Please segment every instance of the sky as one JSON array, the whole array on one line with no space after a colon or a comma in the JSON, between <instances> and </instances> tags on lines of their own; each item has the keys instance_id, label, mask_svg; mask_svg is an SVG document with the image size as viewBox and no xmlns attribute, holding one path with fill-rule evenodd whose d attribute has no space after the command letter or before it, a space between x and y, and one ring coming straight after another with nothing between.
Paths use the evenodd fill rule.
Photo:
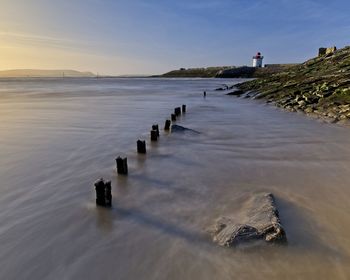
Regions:
<instances>
[{"instance_id":1,"label":"sky","mask_svg":"<svg viewBox=\"0 0 350 280\"><path fill-rule=\"evenodd\" d=\"M350 35L350 0L344 0L215 0L74 0L0 0L0 70L15 69L72 69L82 71L90 71L104 75L141 74L160 74L173 69L229 65L251 65L252 56L259 50L264 56L264 63L291 63L302 62L309 58L316 56L319 47L335 45L339 48L349 45Z\"/></svg>"}]
</instances>

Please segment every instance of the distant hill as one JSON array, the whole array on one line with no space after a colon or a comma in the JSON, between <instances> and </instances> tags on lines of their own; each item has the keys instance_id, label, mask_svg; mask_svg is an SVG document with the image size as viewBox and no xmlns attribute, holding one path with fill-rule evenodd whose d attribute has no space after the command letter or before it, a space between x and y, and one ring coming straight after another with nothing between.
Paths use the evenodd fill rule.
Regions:
<instances>
[{"instance_id":1,"label":"distant hill","mask_svg":"<svg viewBox=\"0 0 350 280\"><path fill-rule=\"evenodd\" d=\"M26 69L16 69L12 70L8 70L0 71L0 77L64 77L95 77L96 75L90 72L83 72L72 70L46 70Z\"/></svg>"}]
</instances>

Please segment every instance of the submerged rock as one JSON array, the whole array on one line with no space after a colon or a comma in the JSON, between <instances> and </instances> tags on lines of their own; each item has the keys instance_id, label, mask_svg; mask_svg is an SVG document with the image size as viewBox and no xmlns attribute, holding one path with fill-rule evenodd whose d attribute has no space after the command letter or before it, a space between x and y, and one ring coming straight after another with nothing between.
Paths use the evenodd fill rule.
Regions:
<instances>
[{"instance_id":1,"label":"submerged rock","mask_svg":"<svg viewBox=\"0 0 350 280\"><path fill-rule=\"evenodd\" d=\"M231 92L227 93L227 95L241 96L244 92L245 91L241 90L237 89L238 90L235 90Z\"/></svg>"},{"instance_id":2,"label":"submerged rock","mask_svg":"<svg viewBox=\"0 0 350 280\"><path fill-rule=\"evenodd\" d=\"M191 129L178 125L173 124L171 127L171 132L173 133L186 132L190 132L198 134L199 134L201 133L195 130Z\"/></svg>"},{"instance_id":3,"label":"submerged rock","mask_svg":"<svg viewBox=\"0 0 350 280\"><path fill-rule=\"evenodd\" d=\"M222 246L233 247L243 243L251 242L261 240L270 243L283 243L287 241L286 234L280 222L278 211L276 207L273 195L270 193L260 193L254 195L245 202L245 203L240 214L230 217L222 217L217 220L214 227L211 231L213 237L213 241Z\"/></svg>"},{"instance_id":4,"label":"submerged rock","mask_svg":"<svg viewBox=\"0 0 350 280\"><path fill-rule=\"evenodd\" d=\"M225 84L223 84L223 87L217 88L214 90L218 91L222 91L230 89L229 88L229 86Z\"/></svg>"}]
</instances>

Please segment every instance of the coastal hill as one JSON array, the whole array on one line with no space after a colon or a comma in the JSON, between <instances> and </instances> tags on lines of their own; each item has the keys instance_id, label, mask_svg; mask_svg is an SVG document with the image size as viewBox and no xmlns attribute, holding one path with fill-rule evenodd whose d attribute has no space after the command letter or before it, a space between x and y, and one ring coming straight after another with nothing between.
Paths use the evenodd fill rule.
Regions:
<instances>
[{"instance_id":1,"label":"coastal hill","mask_svg":"<svg viewBox=\"0 0 350 280\"><path fill-rule=\"evenodd\" d=\"M260 68L245 66L236 67L234 66L225 66L202 68L187 68L189 69L182 68L178 70L174 70L161 75L161 77L174 77L179 78L183 77L214 78L255 78L266 77L273 74L278 73L291 67L297 64L270 64L265 66L267 67Z\"/></svg>"},{"instance_id":2,"label":"coastal hill","mask_svg":"<svg viewBox=\"0 0 350 280\"><path fill-rule=\"evenodd\" d=\"M170 78L170 77L181 78L187 78L185 77L191 78L195 77L202 78L209 78L214 77L221 71L234 68L231 66L220 66L218 67L197 68L187 68L189 69L182 68L178 70L174 70L161 75L161 77L165 77Z\"/></svg>"},{"instance_id":3,"label":"coastal hill","mask_svg":"<svg viewBox=\"0 0 350 280\"><path fill-rule=\"evenodd\" d=\"M81 72L73 70L46 70L26 69L16 69L12 70L8 70L0 71L0 77L64 77L95 77L96 75L90 72Z\"/></svg>"},{"instance_id":4,"label":"coastal hill","mask_svg":"<svg viewBox=\"0 0 350 280\"><path fill-rule=\"evenodd\" d=\"M286 70L291 67L296 65L298 64L265 64L265 67L252 67L246 66L236 67L219 71L215 76L217 78L261 78L270 76L270 75L278 73L282 71Z\"/></svg>"},{"instance_id":5,"label":"coastal hill","mask_svg":"<svg viewBox=\"0 0 350 280\"><path fill-rule=\"evenodd\" d=\"M247 82L237 85L241 93L246 91L246 96L250 96L256 98L264 99L290 111L301 111L315 117L326 119L333 122L350 119L350 46L341 49L329 48L330 51L326 53L320 51L319 56L275 74L268 77Z\"/></svg>"}]
</instances>

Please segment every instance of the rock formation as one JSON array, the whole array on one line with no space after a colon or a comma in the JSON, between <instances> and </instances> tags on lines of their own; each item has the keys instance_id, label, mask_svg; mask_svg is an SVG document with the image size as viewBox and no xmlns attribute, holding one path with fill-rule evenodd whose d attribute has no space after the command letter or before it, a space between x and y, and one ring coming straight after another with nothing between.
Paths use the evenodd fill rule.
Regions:
<instances>
[{"instance_id":1,"label":"rock formation","mask_svg":"<svg viewBox=\"0 0 350 280\"><path fill-rule=\"evenodd\" d=\"M334 47L325 48L321 47L320 49L319 47L319 51L318 55L319 57L324 56L328 56L333 55L336 51L337 50L336 46L332 46Z\"/></svg>"}]
</instances>

